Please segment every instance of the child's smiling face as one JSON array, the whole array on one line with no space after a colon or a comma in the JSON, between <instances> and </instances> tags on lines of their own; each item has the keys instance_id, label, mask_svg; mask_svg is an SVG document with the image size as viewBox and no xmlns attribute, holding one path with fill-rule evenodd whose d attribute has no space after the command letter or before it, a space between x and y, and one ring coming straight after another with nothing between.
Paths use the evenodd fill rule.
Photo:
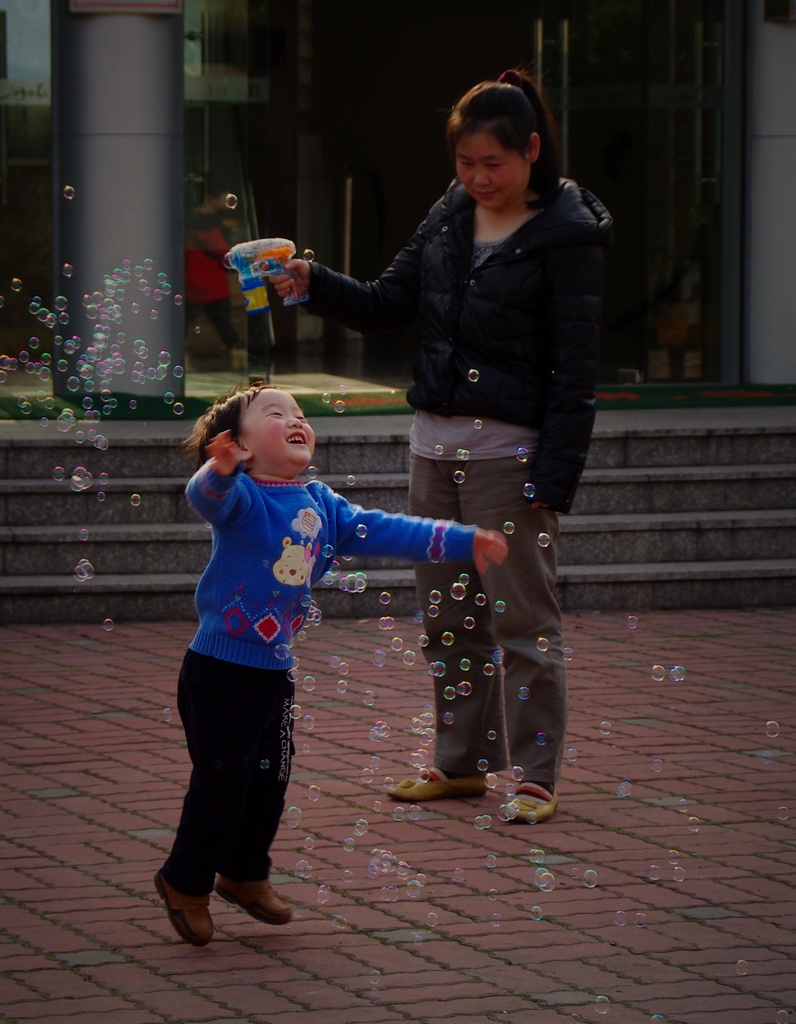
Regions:
<instances>
[{"instance_id":1,"label":"child's smiling face","mask_svg":"<svg viewBox=\"0 0 796 1024\"><path fill-rule=\"evenodd\" d=\"M314 454L315 434L293 397L286 392L271 388L263 388L242 411L237 442L246 472L254 478L283 482L293 480L307 468Z\"/></svg>"}]
</instances>

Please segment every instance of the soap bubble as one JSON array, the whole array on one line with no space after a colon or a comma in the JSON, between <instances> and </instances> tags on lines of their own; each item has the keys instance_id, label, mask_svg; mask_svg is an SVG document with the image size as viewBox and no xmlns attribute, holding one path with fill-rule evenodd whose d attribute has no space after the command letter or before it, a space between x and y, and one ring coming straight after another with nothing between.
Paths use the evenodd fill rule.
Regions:
<instances>
[{"instance_id":1,"label":"soap bubble","mask_svg":"<svg viewBox=\"0 0 796 1024\"><path fill-rule=\"evenodd\" d=\"M81 492L90 488L93 480L92 475L85 467L79 466L74 468L70 481L70 487L73 492Z\"/></svg>"},{"instance_id":2,"label":"soap bubble","mask_svg":"<svg viewBox=\"0 0 796 1024\"><path fill-rule=\"evenodd\" d=\"M765 730L766 736L773 739L779 735L780 727L778 722L772 720L766 721Z\"/></svg>"},{"instance_id":3,"label":"soap bubble","mask_svg":"<svg viewBox=\"0 0 796 1024\"><path fill-rule=\"evenodd\" d=\"M628 629L633 630L637 628L639 621L638 617L634 615L629 615L626 620L626 625Z\"/></svg>"},{"instance_id":4,"label":"soap bubble","mask_svg":"<svg viewBox=\"0 0 796 1024\"><path fill-rule=\"evenodd\" d=\"M87 559L81 558L78 562L73 571L73 576L76 581L81 582L85 582L93 578L95 574L95 569L91 562Z\"/></svg>"},{"instance_id":5,"label":"soap bubble","mask_svg":"<svg viewBox=\"0 0 796 1024\"><path fill-rule=\"evenodd\" d=\"M285 819L287 826L294 829L298 827L302 819L302 811L297 805L292 805L285 811Z\"/></svg>"},{"instance_id":6,"label":"soap bubble","mask_svg":"<svg viewBox=\"0 0 796 1024\"><path fill-rule=\"evenodd\" d=\"M55 426L62 435L70 432L77 422L77 418L70 408L59 413L55 422Z\"/></svg>"},{"instance_id":7,"label":"soap bubble","mask_svg":"<svg viewBox=\"0 0 796 1024\"><path fill-rule=\"evenodd\" d=\"M470 369L468 372L468 380L472 382L476 382L479 380L480 374L477 369Z\"/></svg>"},{"instance_id":8,"label":"soap bubble","mask_svg":"<svg viewBox=\"0 0 796 1024\"><path fill-rule=\"evenodd\" d=\"M533 879L534 883L540 891L547 892L552 892L556 887L556 882L555 877L549 869L543 867L535 868Z\"/></svg>"},{"instance_id":9,"label":"soap bubble","mask_svg":"<svg viewBox=\"0 0 796 1024\"><path fill-rule=\"evenodd\" d=\"M73 186L66 184L63 189L63 194L64 198L70 201L74 199L75 195L75 190Z\"/></svg>"},{"instance_id":10,"label":"soap bubble","mask_svg":"<svg viewBox=\"0 0 796 1024\"><path fill-rule=\"evenodd\" d=\"M551 543L551 539L548 533L544 532L540 532L538 535L537 542L540 547L545 548L549 547Z\"/></svg>"},{"instance_id":11,"label":"soap bubble","mask_svg":"<svg viewBox=\"0 0 796 1024\"><path fill-rule=\"evenodd\" d=\"M235 209L238 204L238 197L232 193L227 193L225 197L224 202L225 206L229 209Z\"/></svg>"},{"instance_id":12,"label":"soap bubble","mask_svg":"<svg viewBox=\"0 0 796 1024\"><path fill-rule=\"evenodd\" d=\"M652 669L651 674L652 679L657 682L663 681L666 675L666 671L663 665L653 665Z\"/></svg>"}]
</instances>

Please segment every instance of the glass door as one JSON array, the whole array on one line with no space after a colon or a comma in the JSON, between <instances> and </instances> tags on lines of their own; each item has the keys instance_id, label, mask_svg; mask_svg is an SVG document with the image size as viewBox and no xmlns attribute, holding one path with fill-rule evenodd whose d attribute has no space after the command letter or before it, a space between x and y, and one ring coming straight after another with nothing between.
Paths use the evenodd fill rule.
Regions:
<instances>
[{"instance_id":1,"label":"glass door","mask_svg":"<svg viewBox=\"0 0 796 1024\"><path fill-rule=\"evenodd\" d=\"M225 267L223 256L237 242L258 237L257 211L251 186L250 147L250 122L253 110L263 111L267 79L250 74L250 5L248 0L184 0L185 115L185 285L186 377L188 393L213 396L252 374L268 377L270 326L268 315L255 318L246 314L237 276Z\"/></svg>"},{"instance_id":2,"label":"glass door","mask_svg":"<svg viewBox=\"0 0 796 1024\"><path fill-rule=\"evenodd\" d=\"M740 108L739 12L719 0L592 0L588 3L535 3L534 58L561 126L564 172L598 195L614 215L616 242L608 257L600 377L603 383L737 380L740 310L740 130L732 115Z\"/></svg>"},{"instance_id":3,"label":"glass door","mask_svg":"<svg viewBox=\"0 0 796 1024\"><path fill-rule=\"evenodd\" d=\"M52 163L51 131L50 10L46 0L4 0L0 13L0 241L0 416L39 415L51 407L53 346L52 335L57 316L50 311L53 286L51 262L52 242L51 185Z\"/></svg>"}]
</instances>

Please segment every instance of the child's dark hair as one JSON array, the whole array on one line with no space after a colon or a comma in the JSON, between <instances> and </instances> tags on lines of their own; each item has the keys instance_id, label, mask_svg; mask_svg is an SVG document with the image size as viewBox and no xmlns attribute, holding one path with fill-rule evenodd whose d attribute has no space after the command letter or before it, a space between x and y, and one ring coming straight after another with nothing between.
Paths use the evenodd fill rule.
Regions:
<instances>
[{"instance_id":1,"label":"child's dark hair","mask_svg":"<svg viewBox=\"0 0 796 1024\"><path fill-rule=\"evenodd\" d=\"M509 70L502 73L496 81L485 81L474 86L456 102L447 120L446 139L451 159L455 164L457 144L460 140L482 130L493 135L503 148L526 154L531 133L537 132L540 138L540 153L531 170L530 186L539 198L529 202L529 206L542 206L558 192L560 187L559 150L556 124L535 83L529 75L519 70Z\"/></svg>"},{"instance_id":2,"label":"child's dark hair","mask_svg":"<svg viewBox=\"0 0 796 1024\"><path fill-rule=\"evenodd\" d=\"M181 447L194 459L198 468L207 460L206 448L211 439L223 431L229 430L234 440L238 438L242 412L259 392L265 389L281 390L273 385L262 382L257 382L246 385L240 385L214 401L212 405L196 420L191 434L182 442Z\"/></svg>"}]
</instances>

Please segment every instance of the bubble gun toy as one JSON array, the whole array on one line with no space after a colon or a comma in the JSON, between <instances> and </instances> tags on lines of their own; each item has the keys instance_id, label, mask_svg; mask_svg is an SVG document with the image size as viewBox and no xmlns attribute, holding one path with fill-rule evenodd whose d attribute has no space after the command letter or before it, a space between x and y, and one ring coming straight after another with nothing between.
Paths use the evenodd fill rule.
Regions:
<instances>
[{"instance_id":1,"label":"bubble gun toy","mask_svg":"<svg viewBox=\"0 0 796 1024\"><path fill-rule=\"evenodd\" d=\"M224 257L224 263L228 268L237 272L245 304L247 314L252 315L267 311L270 307L264 280L270 275L285 273L284 265L295 253L295 245L291 240L280 238L269 238L241 242L234 246ZM294 272L293 294L284 299L284 305L288 306L306 301L308 297L306 288Z\"/></svg>"}]
</instances>

